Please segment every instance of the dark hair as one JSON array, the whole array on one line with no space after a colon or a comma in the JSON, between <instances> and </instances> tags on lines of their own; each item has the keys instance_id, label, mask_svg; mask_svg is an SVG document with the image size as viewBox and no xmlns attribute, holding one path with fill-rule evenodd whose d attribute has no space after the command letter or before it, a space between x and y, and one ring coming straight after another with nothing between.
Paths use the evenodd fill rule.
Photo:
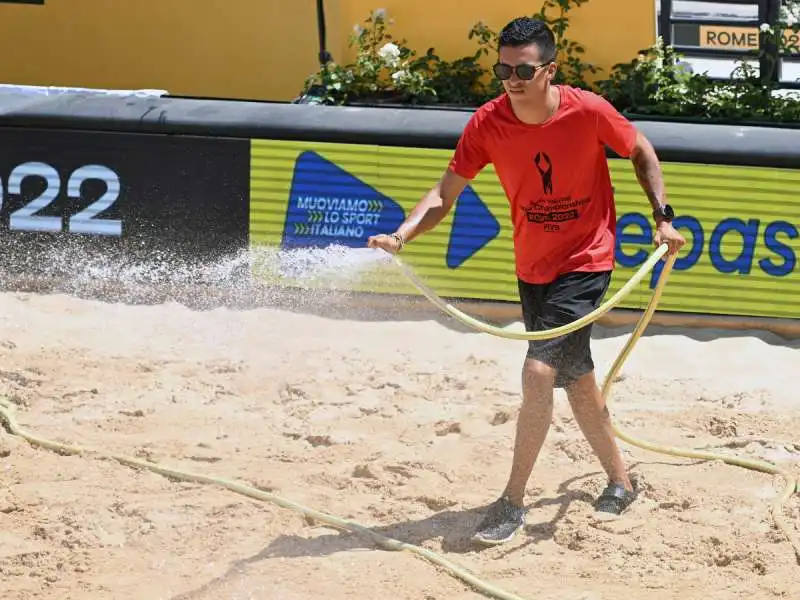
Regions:
<instances>
[{"instance_id":1,"label":"dark hair","mask_svg":"<svg viewBox=\"0 0 800 600\"><path fill-rule=\"evenodd\" d=\"M544 21L527 17L518 17L509 22L500 32L498 42L498 48L507 47L517 47L535 44L539 49L542 62L553 61L556 57L556 48L554 34Z\"/></svg>"}]
</instances>

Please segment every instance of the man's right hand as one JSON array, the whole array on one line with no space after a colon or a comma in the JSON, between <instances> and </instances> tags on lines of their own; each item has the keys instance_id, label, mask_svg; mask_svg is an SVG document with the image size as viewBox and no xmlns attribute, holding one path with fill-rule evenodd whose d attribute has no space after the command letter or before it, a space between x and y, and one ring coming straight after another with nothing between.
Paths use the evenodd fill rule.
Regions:
<instances>
[{"instance_id":1,"label":"man's right hand","mask_svg":"<svg viewBox=\"0 0 800 600\"><path fill-rule=\"evenodd\" d=\"M401 245L398 239L392 235L382 234L368 237L368 247L382 249L392 254L395 254L400 251Z\"/></svg>"}]
</instances>

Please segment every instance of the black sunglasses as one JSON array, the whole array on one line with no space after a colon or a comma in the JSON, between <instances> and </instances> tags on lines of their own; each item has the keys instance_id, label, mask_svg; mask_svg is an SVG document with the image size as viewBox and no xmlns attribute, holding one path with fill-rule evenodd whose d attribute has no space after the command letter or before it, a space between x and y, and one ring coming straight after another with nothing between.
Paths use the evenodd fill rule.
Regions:
<instances>
[{"instance_id":1,"label":"black sunglasses","mask_svg":"<svg viewBox=\"0 0 800 600\"><path fill-rule=\"evenodd\" d=\"M509 80L515 71L518 78L522 80L529 80L533 78L538 70L544 68L549 65L552 61L549 61L541 65L536 65L522 64L514 66L499 62L493 65L493 70L496 77L501 80Z\"/></svg>"}]
</instances>

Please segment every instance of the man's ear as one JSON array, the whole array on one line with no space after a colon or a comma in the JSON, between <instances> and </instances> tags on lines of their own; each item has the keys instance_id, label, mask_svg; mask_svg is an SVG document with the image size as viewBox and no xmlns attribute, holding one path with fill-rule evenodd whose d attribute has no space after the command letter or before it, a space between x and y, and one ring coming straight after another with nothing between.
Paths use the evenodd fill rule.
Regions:
<instances>
[{"instance_id":1,"label":"man's ear","mask_svg":"<svg viewBox=\"0 0 800 600\"><path fill-rule=\"evenodd\" d=\"M556 62L552 62L552 63L548 65L547 72L548 81L552 81L556 74L558 69L558 66Z\"/></svg>"}]
</instances>

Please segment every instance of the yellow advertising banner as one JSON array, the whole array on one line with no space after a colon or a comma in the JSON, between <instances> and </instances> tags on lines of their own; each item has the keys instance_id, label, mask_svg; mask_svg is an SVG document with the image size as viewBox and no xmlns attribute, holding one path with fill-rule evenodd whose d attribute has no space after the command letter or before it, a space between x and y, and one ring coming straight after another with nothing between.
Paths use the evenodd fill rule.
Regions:
<instances>
[{"instance_id":1,"label":"yellow advertising banner","mask_svg":"<svg viewBox=\"0 0 800 600\"><path fill-rule=\"evenodd\" d=\"M687 239L660 305L660 310L713 314L797 318L800 313L800 201L795 191L800 187L800 170L693 164L664 163L663 167L669 197L678 215L675 224ZM281 249L326 247L330 245L364 248L369 235L394 231L426 191L439 179L452 153L446 150L286 141L253 140L251 150L251 194L250 225L251 245ZM518 302L508 203L493 169L489 166L466 189L445 221L404 248L403 258L438 295L450 297ZM610 160L617 201L617 228L616 267L610 292L614 292L630 278L654 249L651 211L628 160ZM354 285L354 289L399 293L416 293L409 283L365 279ZM647 304L661 268L661 262L650 278L619 306L640 309Z\"/></svg>"}]
</instances>

